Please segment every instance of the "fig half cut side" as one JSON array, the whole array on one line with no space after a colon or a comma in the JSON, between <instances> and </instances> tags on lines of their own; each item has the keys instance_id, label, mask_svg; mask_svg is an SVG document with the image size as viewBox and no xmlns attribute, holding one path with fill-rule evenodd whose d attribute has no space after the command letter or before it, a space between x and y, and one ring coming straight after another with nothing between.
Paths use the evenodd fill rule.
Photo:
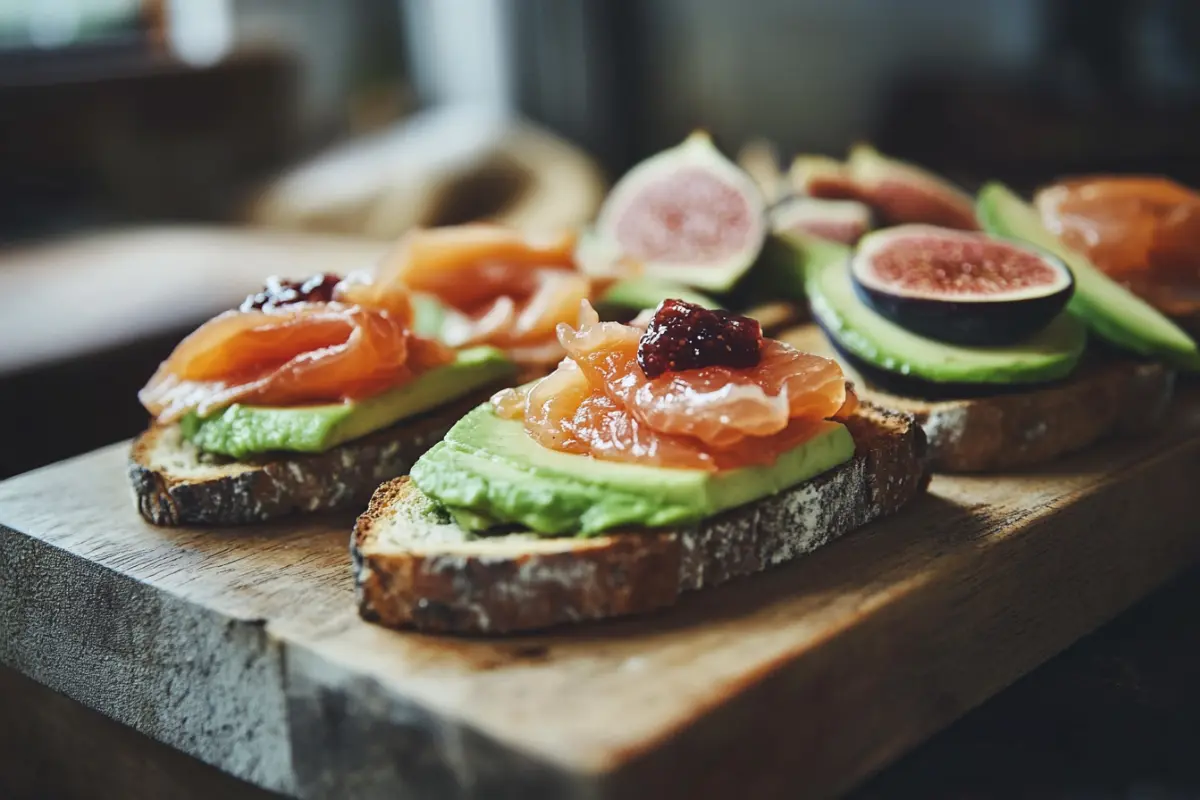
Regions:
<instances>
[{"instance_id":1,"label":"fig half cut side","mask_svg":"<svg viewBox=\"0 0 1200 800\"><path fill-rule=\"evenodd\" d=\"M870 207L856 200L834 200L803 196L792 196L771 207L769 215L773 232L780 235L800 233L831 241L853 245L871 229L872 215Z\"/></svg>"},{"instance_id":2,"label":"fig half cut side","mask_svg":"<svg viewBox=\"0 0 1200 800\"><path fill-rule=\"evenodd\" d=\"M869 145L859 144L854 147L845 163L824 156L805 155L794 158L789 174L794 191L817 198L856 200L871 206L882 225L927 224L962 230L978 230L973 198L954 184L917 165L884 156Z\"/></svg>"},{"instance_id":3,"label":"fig half cut side","mask_svg":"<svg viewBox=\"0 0 1200 800\"><path fill-rule=\"evenodd\" d=\"M575 258L582 271L595 276L640 276L679 283L714 292L727 291L753 265L767 234L766 208L762 192L750 176L720 153L706 133L696 132L679 145L643 161L621 178L606 198L593 229L581 239Z\"/></svg>"}]
</instances>

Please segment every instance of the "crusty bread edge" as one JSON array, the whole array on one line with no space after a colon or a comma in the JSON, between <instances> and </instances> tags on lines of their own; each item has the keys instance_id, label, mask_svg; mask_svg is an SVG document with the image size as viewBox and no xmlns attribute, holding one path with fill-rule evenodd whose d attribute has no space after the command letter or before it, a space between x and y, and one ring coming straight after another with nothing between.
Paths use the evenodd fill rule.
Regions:
<instances>
[{"instance_id":1,"label":"crusty bread edge","mask_svg":"<svg viewBox=\"0 0 1200 800\"><path fill-rule=\"evenodd\" d=\"M496 634L546 628L563 623L644 613L673 604L681 592L715 585L791 560L874 519L894 513L928 486L924 433L911 416L866 405L850 424L858 446L853 460L790 490L689 527L667 531L618 533L586 539L554 540L563 546L518 548L507 554L494 548L418 546L397 549L380 541L398 503L420 493L407 477L382 485L356 523L351 546L360 616L391 627L460 634Z\"/></svg>"},{"instance_id":2,"label":"crusty bread edge","mask_svg":"<svg viewBox=\"0 0 1200 800\"><path fill-rule=\"evenodd\" d=\"M913 414L927 433L931 469L936 472L984 473L1036 466L1084 448L1111 434L1139 434L1160 425L1172 398L1176 377L1175 372L1162 364L1109 355L1090 357L1070 377L1042 387L959 400L925 400L894 395L862 380L836 352L825 333L815 326L798 326L783 338L801 349L837 359L854 378L860 395L875 404Z\"/></svg>"},{"instance_id":3,"label":"crusty bread edge","mask_svg":"<svg viewBox=\"0 0 1200 800\"><path fill-rule=\"evenodd\" d=\"M1162 423L1173 395L1176 373L1161 364L1124 360L1092 365L1087 371L1055 385L1029 391L964 400L914 401L864 387L860 394L874 402L911 413L923 427L928 438L931 468L936 472L981 473L1036 466L1084 448L1108 436L1143 433Z\"/></svg>"},{"instance_id":4,"label":"crusty bread edge","mask_svg":"<svg viewBox=\"0 0 1200 800\"><path fill-rule=\"evenodd\" d=\"M133 441L128 464L128 474L139 514L150 523L163 526L202 525L220 526L253 524L292 514L361 508L381 482L405 474L420 455L443 438L450 427L470 409L487 399L488 391L481 391L432 411L317 454L277 454L254 461L233 462L210 477L189 478L152 465L150 455L164 438L181 439L178 426L152 426Z\"/></svg>"}]
</instances>

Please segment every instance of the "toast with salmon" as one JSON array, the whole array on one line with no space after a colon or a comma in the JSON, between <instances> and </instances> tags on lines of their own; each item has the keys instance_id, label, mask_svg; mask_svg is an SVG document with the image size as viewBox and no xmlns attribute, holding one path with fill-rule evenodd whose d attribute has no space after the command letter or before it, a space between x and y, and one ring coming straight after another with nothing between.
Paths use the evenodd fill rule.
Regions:
<instances>
[{"instance_id":1,"label":"toast with salmon","mask_svg":"<svg viewBox=\"0 0 1200 800\"><path fill-rule=\"evenodd\" d=\"M360 507L379 483L402 474L467 410L520 378L542 374L562 356L554 334L556 323L573 320L591 287L587 278L572 268L573 234L528 238L520 232L485 224L415 232L403 238L372 274L318 274L300 282L271 277L263 290L200 326L174 349L138 395L154 421L132 447L128 472L141 515L154 524L244 524L292 513Z\"/></svg>"},{"instance_id":2,"label":"toast with salmon","mask_svg":"<svg viewBox=\"0 0 1200 800\"><path fill-rule=\"evenodd\" d=\"M460 634L499 634L647 612L674 604L683 592L707 588L793 560L871 521L892 514L924 490L928 483L924 433L911 416L863 403L845 423L854 440L854 457L834 469L773 495L689 525L657 530L620 530L596 536L544 538L528 532L482 535L470 534L405 476L382 485L356 523L351 546L358 607L362 617L388 626Z\"/></svg>"}]
</instances>

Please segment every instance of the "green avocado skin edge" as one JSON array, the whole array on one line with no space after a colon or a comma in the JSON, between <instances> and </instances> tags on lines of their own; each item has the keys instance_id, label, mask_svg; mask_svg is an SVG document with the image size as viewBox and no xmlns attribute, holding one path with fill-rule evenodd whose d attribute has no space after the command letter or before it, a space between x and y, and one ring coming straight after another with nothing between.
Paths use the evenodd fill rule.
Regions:
<instances>
[{"instance_id":1,"label":"green avocado skin edge","mask_svg":"<svg viewBox=\"0 0 1200 800\"><path fill-rule=\"evenodd\" d=\"M280 408L234 404L206 418L189 415L180 422L184 436L201 450L238 459L257 454L280 451L318 453L430 410L513 375L516 367L498 350L490 347L477 347L459 351L454 362L430 370L409 383L375 396L355 402Z\"/></svg>"},{"instance_id":2,"label":"green avocado skin edge","mask_svg":"<svg viewBox=\"0 0 1200 800\"><path fill-rule=\"evenodd\" d=\"M810 239L797 239L805 254L804 271L807 291L814 316L826 332L843 348L859 358L879 368L903 375L918 377L931 383L978 384L1018 384L1047 382L1065 377L1077 366L1086 346L1085 327L1065 312L1036 335L1018 344L1002 347L962 347L921 337L883 318L864 304L855 292L849 273L850 249L843 245Z\"/></svg>"},{"instance_id":3,"label":"green avocado skin edge","mask_svg":"<svg viewBox=\"0 0 1200 800\"><path fill-rule=\"evenodd\" d=\"M1114 281L1094 266L1087 257L1066 247L1043 225L1037 210L1003 185L992 182L980 191L977 203L977 216L980 223L989 234L1031 245L1050 252L1063 260L1075 276L1076 288L1067 310L1086 323L1093 332L1114 345L1137 354L1159 359L1173 366L1193 371L1200 370L1200 353L1195 342L1181 329L1158 311Z\"/></svg>"},{"instance_id":4,"label":"green avocado skin edge","mask_svg":"<svg viewBox=\"0 0 1200 800\"><path fill-rule=\"evenodd\" d=\"M775 493L808 480L853 458L854 444L848 430L840 423L826 422L810 440L779 457L773 465L712 472L609 461L552 450L541 446L528 435L521 421L498 418L487 403L469 412L441 441L417 461L410 474L420 491L442 504L465 529L480 531L492 525L519 525L543 536L591 536L617 528L650 528L688 524Z\"/></svg>"}]
</instances>

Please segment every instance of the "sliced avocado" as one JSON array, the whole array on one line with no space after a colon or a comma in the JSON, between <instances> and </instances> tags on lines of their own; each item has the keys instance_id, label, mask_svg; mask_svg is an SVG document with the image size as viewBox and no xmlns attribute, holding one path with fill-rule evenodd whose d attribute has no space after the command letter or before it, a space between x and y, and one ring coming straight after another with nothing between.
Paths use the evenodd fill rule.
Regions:
<instances>
[{"instance_id":1,"label":"sliced avocado","mask_svg":"<svg viewBox=\"0 0 1200 800\"><path fill-rule=\"evenodd\" d=\"M413 314L412 329L415 334L426 338L441 339L444 322L448 316L449 310L435 295L424 293L412 293Z\"/></svg>"},{"instance_id":2,"label":"sliced avocado","mask_svg":"<svg viewBox=\"0 0 1200 800\"><path fill-rule=\"evenodd\" d=\"M851 249L835 243L804 239L807 256L804 265L807 287L814 316L836 343L853 355L880 369L937 383L972 384L1014 384L1044 382L1064 377L1074 369L1086 346L1086 327L1065 312L1039 333L1020 343L999 347L963 347L921 337L887 320L866 306L854 289L848 266Z\"/></svg>"},{"instance_id":3,"label":"sliced avocado","mask_svg":"<svg viewBox=\"0 0 1200 800\"><path fill-rule=\"evenodd\" d=\"M1125 289L1094 266L1086 256L1065 246L1044 226L1036 209L1000 183L989 183L979 193L976 215L986 231L994 235L1028 243L1048 251L1062 259L1074 274L1077 287L1067 309L1081 319L1097 334L1111 343L1139 354L1158 358L1173 365L1190 369L1200 369L1200 353L1195 342L1184 331L1147 303Z\"/></svg>"},{"instance_id":4,"label":"sliced avocado","mask_svg":"<svg viewBox=\"0 0 1200 800\"><path fill-rule=\"evenodd\" d=\"M272 451L322 452L344 442L358 438L461 397L513 374L514 367L501 351L490 347L477 347L460 351L454 362L430 370L403 386L357 402L293 407L265 407L234 404L203 420L192 413L182 421L183 434L201 450L236 458Z\"/></svg>"},{"instance_id":5,"label":"sliced avocado","mask_svg":"<svg viewBox=\"0 0 1200 800\"><path fill-rule=\"evenodd\" d=\"M599 299L601 308L630 310L636 312L645 309L654 309L665 299L678 299L710 309L719 309L723 307L710 297L686 286L668 281L645 278L632 278L616 282L603 293Z\"/></svg>"},{"instance_id":6,"label":"sliced avocado","mask_svg":"<svg viewBox=\"0 0 1200 800\"><path fill-rule=\"evenodd\" d=\"M522 525L542 535L591 535L622 526L652 527L687 524L794 486L851 459L855 445L846 427L833 421L822 425L812 439L780 456L773 465L713 472L613 462L544 448L527 434L521 421L500 419L485 403L460 420L441 442L419 459L412 469L412 479L421 491L444 504L458 520L481 525L486 521Z\"/></svg>"}]
</instances>

